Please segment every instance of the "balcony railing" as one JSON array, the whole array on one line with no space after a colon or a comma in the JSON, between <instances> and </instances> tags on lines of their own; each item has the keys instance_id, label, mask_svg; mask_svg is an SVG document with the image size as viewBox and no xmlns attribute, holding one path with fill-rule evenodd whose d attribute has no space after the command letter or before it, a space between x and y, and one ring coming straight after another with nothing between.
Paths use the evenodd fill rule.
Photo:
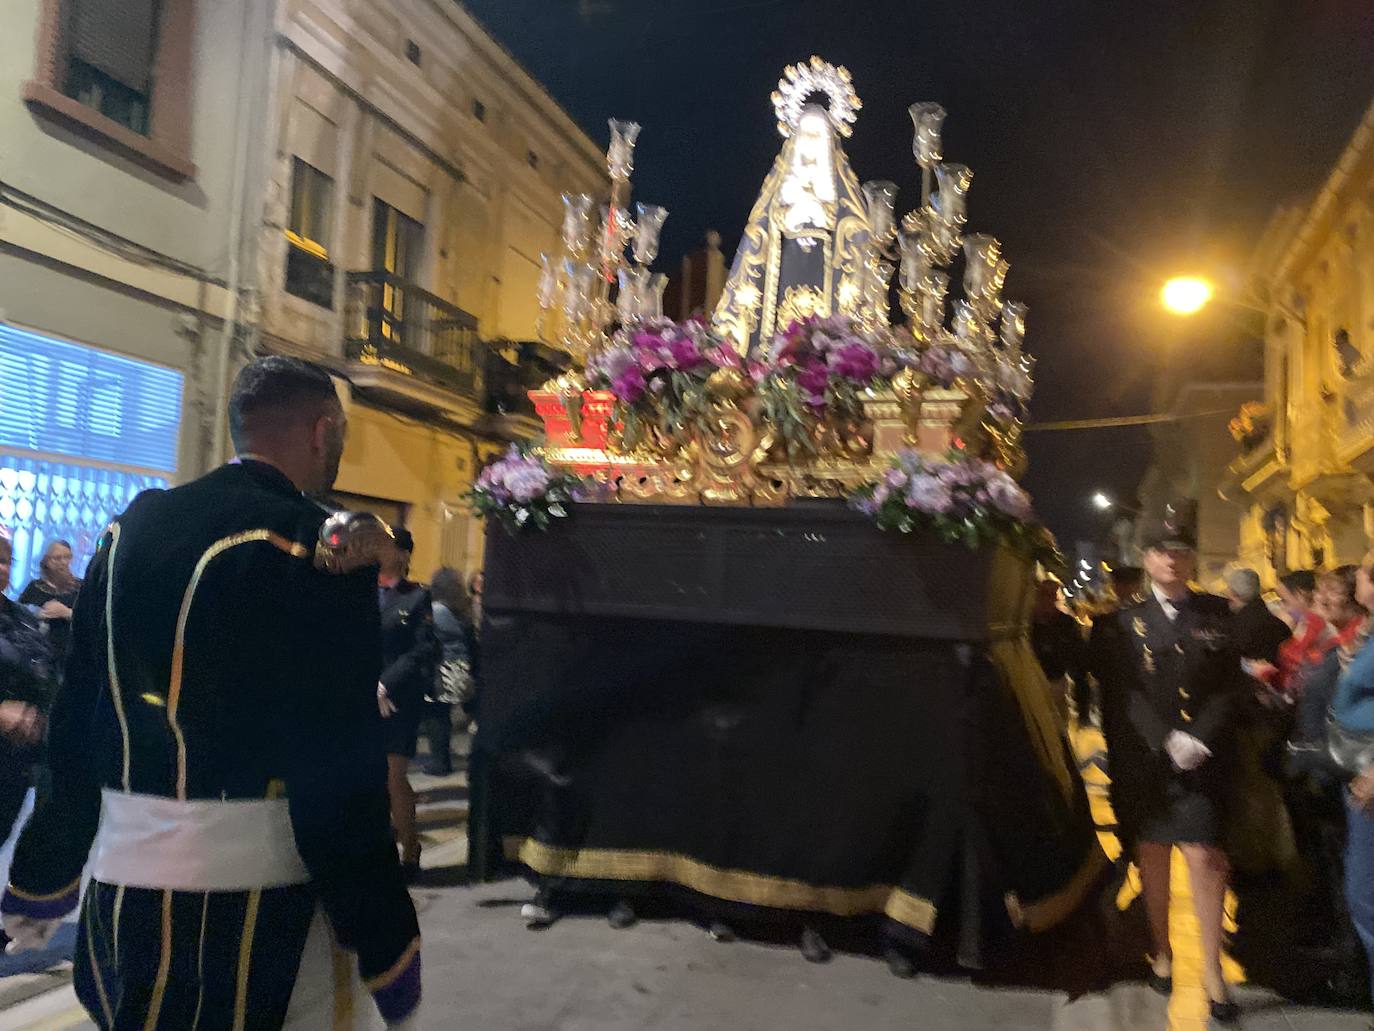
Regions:
<instances>
[{"instance_id":1,"label":"balcony railing","mask_svg":"<svg viewBox=\"0 0 1374 1031\"><path fill-rule=\"evenodd\" d=\"M537 417L528 393L569 369L570 360L566 354L537 341L523 341L494 344L487 358L485 407L489 414L497 416L517 416L532 419Z\"/></svg>"},{"instance_id":2,"label":"balcony railing","mask_svg":"<svg viewBox=\"0 0 1374 1031\"><path fill-rule=\"evenodd\" d=\"M385 271L348 272L349 311L346 355L350 359L418 377L473 398L480 398L483 390L486 348L478 339L478 320L471 314L416 285Z\"/></svg>"}]
</instances>

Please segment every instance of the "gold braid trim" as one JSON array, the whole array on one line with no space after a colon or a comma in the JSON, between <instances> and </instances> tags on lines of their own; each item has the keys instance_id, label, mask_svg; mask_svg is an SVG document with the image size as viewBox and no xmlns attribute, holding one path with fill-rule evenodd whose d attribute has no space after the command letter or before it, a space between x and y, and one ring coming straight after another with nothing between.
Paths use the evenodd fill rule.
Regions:
<instances>
[{"instance_id":1,"label":"gold braid trim","mask_svg":"<svg viewBox=\"0 0 1374 1031\"><path fill-rule=\"evenodd\" d=\"M120 729L122 749L121 781L124 791L131 791L131 752L129 724L124 710L115 654L115 630L113 624L113 597L116 555L121 533L120 525L114 521L107 530L111 541L106 567L106 596L105 600L106 650L108 685L112 703Z\"/></svg>"},{"instance_id":2,"label":"gold braid trim","mask_svg":"<svg viewBox=\"0 0 1374 1031\"><path fill-rule=\"evenodd\" d=\"M85 922L87 956L102 1012L106 1022L105 1026L114 1028L114 1017L95 950L95 943L97 936L92 920L93 912L99 906L99 893L96 889L88 899L84 916Z\"/></svg>"},{"instance_id":3,"label":"gold braid trim","mask_svg":"<svg viewBox=\"0 0 1374 1031\"><path fill-rule=\"evenodd\" d=\"M187 800L187 751L184 736L178 720L178 713L183 677L185 633L194 596L205 570L216 557L233 547L252 542L268 542L282 552L297 558L309 558L312 551L303 546L265 528L240 532L218 540L203 553L197 562L184 593L176 624L167 701L167 718L177 746L177 779L176 798L183 801Z\"/></svg>"},{"instance_id":4,"label":"gold braid trim","mask_svg":"<svg viewBox=\"0 0 1374 1031\"><path fill-rule=\"evenodd\" d=\"M161 947L159 964L151 997L144 1025L144 1031L155 1031L166 991L170 968L173 926L173 896L171 890L163 890L162 895L161 920Z\"/></svg>"},{"instance_id":5,"label":"gold braid trim","mask_svg":"<svg viewBox=\"0 0 1374 1031\"><path fill-rule=\"evenodd\" d=\"M560 848L528 839L510 838L504 844L506 856L544 875L606 880L656 881L674 883L719 899L781 909L814 911L846 916L880 913L926 934L933 930L937 911L933 903L889 884L854 888L813 885L806 882L745 871L722 869L683 855L663 852Z\"/></svg>"},{"instance_id":6,"label":"gold braid trim","mask_svg":"<svg viewBox=\"0 0 1374 1031\"><path fill-rule=\"evenodd\" d=\"M44 902L57 900L69 894L80 885L80 876L78 878L63 888L55 892L47 894L38 894L26 892L10 882L7 887L8 893L22 900L33 902Z\"/></svg>"},{"instance_id":7,"label":"gold braid trim","mask_svg":"<svg viewBox=\"0 0 1374 1031\"><path fill-rule=\"evenodd\" d=\"M386 988L396 981L407 968L415 955L420 951L422 939L418 936L413 939L393 965L385 972L364 982L365 987L371 992L376 992Z\"/></svg>"}]
</instances>

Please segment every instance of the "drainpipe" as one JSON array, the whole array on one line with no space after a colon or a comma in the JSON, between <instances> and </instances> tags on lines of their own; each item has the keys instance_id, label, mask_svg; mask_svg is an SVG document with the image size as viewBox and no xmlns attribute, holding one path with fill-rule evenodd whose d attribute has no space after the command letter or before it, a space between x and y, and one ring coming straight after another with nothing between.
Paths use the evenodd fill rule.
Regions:
<instances>
[{"instance_id":1,"label":"drainpipe","mask_svg":"<svg viewBox=\"0 0 1374 1031\"><path fill-rule=\"evenodd\" d=\"M271 26L271 0L259 4L253 0L245 0L242 6L243 15L240 52L243 56L243 69L234 115L235 160L230 195L227 286L229 307L223 322L211 410L213 424L212 447L206 466L210 468L220 463L227 452L227 420L223 410L227 403L230 369L240 315L242 249L245 200L250 146L250 105L260 91L256 87L262 80L262 55L269 42L268 34L254 31L254 13L260 5L269 12L268 28Z\"/></svg>"}]
</instances>

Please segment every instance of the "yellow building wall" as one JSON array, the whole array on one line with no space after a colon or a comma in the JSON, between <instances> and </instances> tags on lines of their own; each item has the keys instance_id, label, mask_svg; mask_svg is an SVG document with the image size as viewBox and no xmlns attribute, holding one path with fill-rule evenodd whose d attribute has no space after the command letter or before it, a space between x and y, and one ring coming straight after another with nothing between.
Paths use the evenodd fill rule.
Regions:
<instances>
[{"instance_id":1,"label":"yellow building wall","mask_svg":"<svg viewBox=\"0 0 1374 1031\"><path fill-rule=\"evenodd\" d=\"M450 563L467 573L480 566L480 540L477 521L472 518L460 496L470 488L474 477L474 444L470 437L354 403L349 412L348 438L336 488L341 491L408 505L406 525L416 539L411 575L426 582L437 567Z\"/></svg>"}]
</instances>

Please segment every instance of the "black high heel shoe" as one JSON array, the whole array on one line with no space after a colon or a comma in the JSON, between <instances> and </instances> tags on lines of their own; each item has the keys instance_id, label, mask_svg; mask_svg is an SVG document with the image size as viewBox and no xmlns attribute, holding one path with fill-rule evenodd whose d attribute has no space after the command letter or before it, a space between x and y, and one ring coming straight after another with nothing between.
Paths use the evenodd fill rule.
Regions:
<instances>
[{"instance_id":1,"label":"black high heel shoe","mask_svg":"<svg viewBox=\"0 0 1374 1031\"><path fill-rule=\"evenodd\" d=\"M1147 985L1156 993L1166 997L1171 996L1173 989L1173 980L1171 974L1161 975L1155 972L1154 965L1155 957L1149 957L1148 961L1150 966L1146 979Z\"/></svg>"},{"instance_id":2,"label":"black high heel shoe","mask_svg":"<svg viewBox=\"0 0 1374 1031\"><path fill-rule=\"evenodd\" d=\"M1209 998L1208 1002L1211 1020L1219 1024L1228 1025L1238 1024L1239 1019L1239 1006L1232 1000L1228 998L1221 1001L1214 1001Z\"/></svg>"}]
</instances>

